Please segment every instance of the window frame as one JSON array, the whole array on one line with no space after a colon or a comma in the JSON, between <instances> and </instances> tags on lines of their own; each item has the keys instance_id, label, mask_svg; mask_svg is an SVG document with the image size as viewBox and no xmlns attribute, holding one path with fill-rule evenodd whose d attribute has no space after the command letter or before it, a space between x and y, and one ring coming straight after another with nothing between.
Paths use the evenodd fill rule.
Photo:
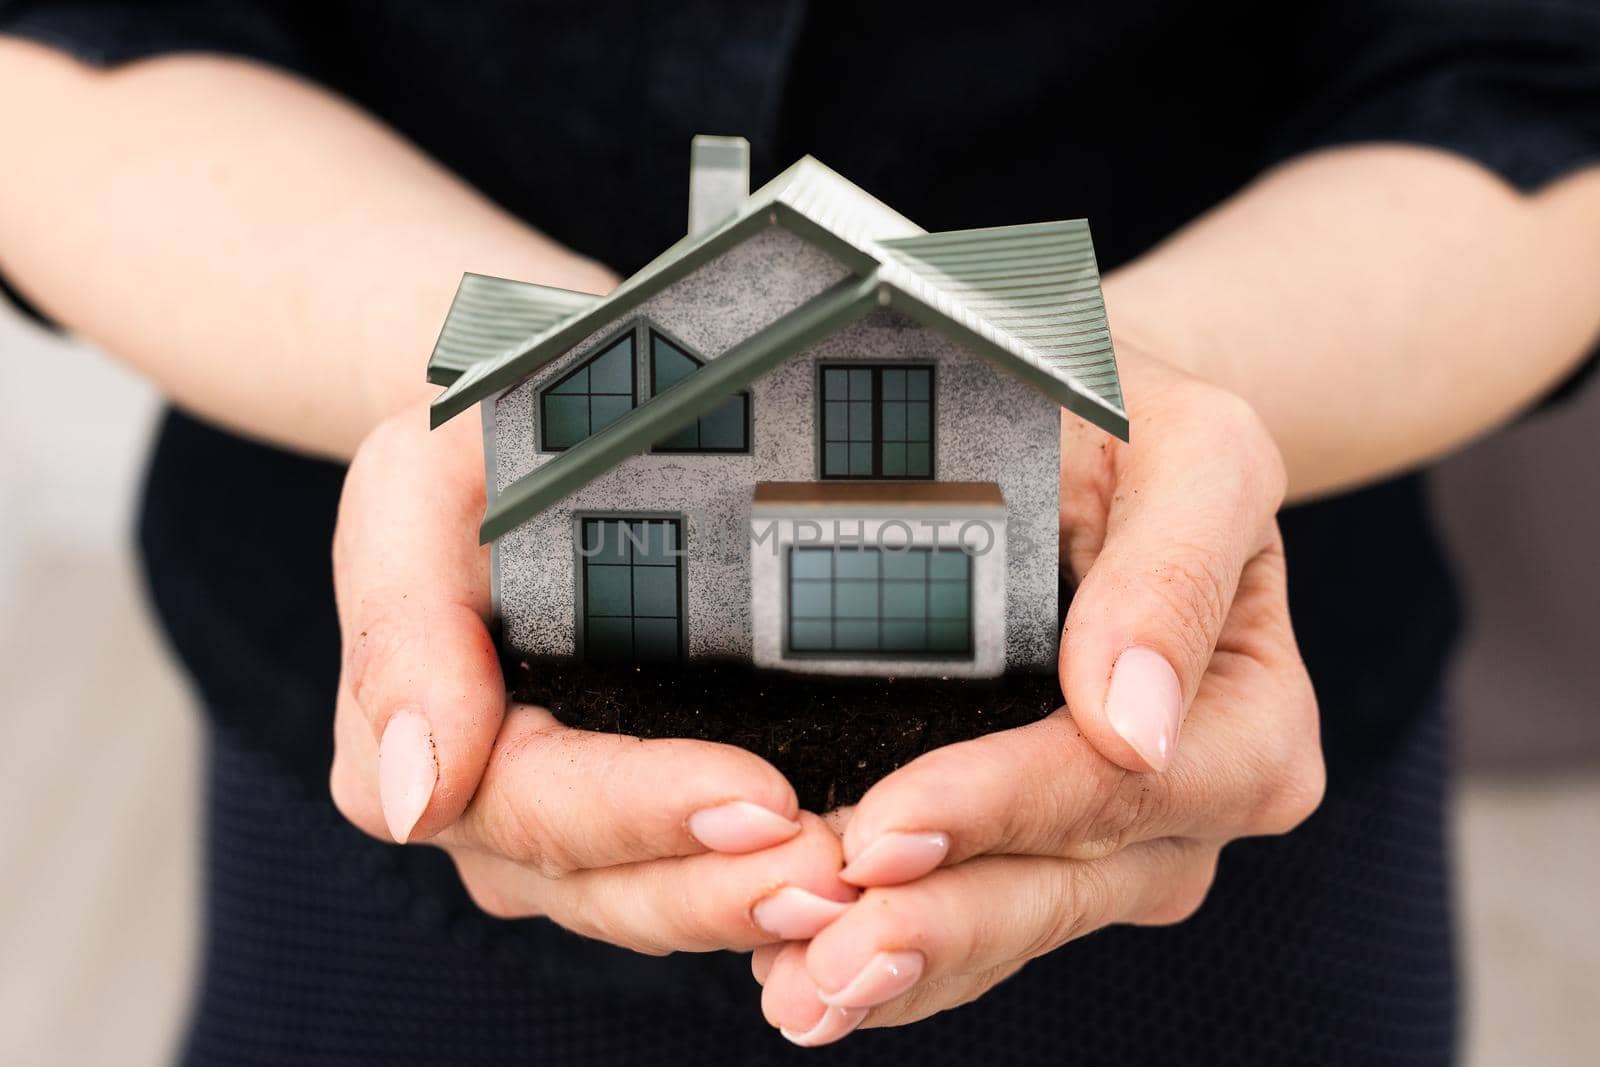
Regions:
<instances>
[{"instance_id":1,"label":"window frame","mask_svg":"<svg viewBox=\"0 0 1600 1067\"><path fill-rule=\"evenodd\" d=\"M840 362L818 361L814 386L815 395L815 462L818 480L827 481L937 481L938 462L937 415L938 368L934 362L908 361ZM872 372L871 435L873 472L869 474L828 474L826 461L826 420L826 373L831 370L868 370ZM882 386L883 374L885 370L926 370L929 376L928 407L928 473L924 475L901 475L883 474L883 406L885 402Z\"/></svg>"},{"instance_id":2,"label":"window frame","mask_svg":"<svg viewBox=\"0 0 1600 1067\"><path fill-rule=\"evenodd\" d=\"M650 453L669 455L751 455L753 444L753 406L750 391L742 390L729 394L718 402L718 407L735 398L742 398L744 415L743 424L744 446L735 448L680 448L652 445ZM641 319L638 325L645 337L644 355L650 400L657 397L655 355L654 340L658 337L703 369L708 362L674 336L653 323ZM712 413L708 411L705 415L698 416L693 424L699 434L699 421ZM676 432L682 433L686 426Z\"/></svg>"},{"instance_id":3,"label":"window frame","mask_svg":"<svg viewBox=\"0 0 1600 1067\"><path fill-rule=\"evenodd\" d=\"M781 576L782 646L784 659L908 661L921 662L973 662L977 659L974 556L959 546L939 545L913 545L900 548L889 546L834 546L818 544L788 544L785 551ZM796 648L793 641L794 607L794 558L797 550L829 550L832 554L831 574L826 580L831 587L838 582L837 559L841 552L877 552L880 557L878 572L875 578L877 605L873 619L878 627L878 649L837 649ZM918 551L929 555L944 552L960 554L965 560L965 647L961 649L883 649L882 644L885 582L906 580L885 578L881 557L887 555L901 556ZM954 580L931 578L931 557L922 584L925 598L924 625L935 620L931 612L931 594L933 582ZM836 597L830 591L831 642L837 644L837 627L839 620ZM801 579L820 582L824 579ZM811 621L821 618L808 616Z\"/></svg>"},{"instance_id":4,"label":"window frame","mask_svg":"<svg viewBox=\"0 0 1600 1067\"><path fill-rule=\"evenodd\" d=\"M539 451L543 453L558 453L563 452L590 438L597 432L592 427L592 408L589 419L591 429L587 435L571 445L550 445L549 440L550 421L546 408L546 398L567 381L606 355L622 341L632 335L633 355L630 364L629 385L630 412L639 407L638 384L638 351L637 322L617 331L595 346L567 371L547 384L538 388L536 398L539 426ZM585 396L623 396L619 393L589 393Z\"/></svg>"},{"instance_id":5,"label":"window frame","mask_svg":"<svg viewBox=\"0 0 1600 1067\"><path fill-rule=\"evenodd\" d=\"M686 541L688 526L685 515L681 512L655 511L579 511L572 515L573 551L575 574L574 650L579 661L589 662L589 557L583 553L588 523L661 523L675 527L676 554L674 567L677 580L676 603L677 641L676 658L671 661L652 660L600 661L594 662L633 662L637 663L684 662L688 655L687 566L688 553ZM628 619L657 618L661 616L641 616L630 613ZM630 635L636 652L638 639L636 630ZM634 564L630 558L630 596Z\"/></svg>"}]
</instances>

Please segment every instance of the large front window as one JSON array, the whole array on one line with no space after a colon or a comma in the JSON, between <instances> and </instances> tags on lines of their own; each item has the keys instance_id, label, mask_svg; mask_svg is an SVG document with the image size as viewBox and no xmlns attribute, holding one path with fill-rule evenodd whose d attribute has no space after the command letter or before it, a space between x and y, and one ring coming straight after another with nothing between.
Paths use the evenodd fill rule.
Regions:
<instances>
[{"instance_id":1,"label":"large front window","mask_svg":"<svg viewBox=\"0 0 1600 1067\"><path fill-rule=\"evenodd\" d=\"M853 657L970 656L972 651L971 556L960 548L882 548L854 547L791 547L788 552L787 645L791 653Z\"/></svg>"},{"instance_id":2,"label":"large front window","mask_svg":"<svg viewBox=\"0 0 1600 1067\"><path fill-rule=\"evenodd\" d=\"M927 366L823 366L822 371L822 434L821 453L822 477L838 479L924 479L933 478L933 428L932 368Z\"/></svg>"}]
</instances>

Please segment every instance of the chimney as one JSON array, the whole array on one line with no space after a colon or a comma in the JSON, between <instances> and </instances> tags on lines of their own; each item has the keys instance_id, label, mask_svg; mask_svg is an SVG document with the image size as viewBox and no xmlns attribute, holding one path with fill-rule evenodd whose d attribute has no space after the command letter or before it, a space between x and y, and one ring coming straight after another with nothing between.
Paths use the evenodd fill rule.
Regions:
<instances>
[{"instance_id":1,"label":"chimney","mask_svg":"<svg viewBox=\"0 0 1600 1067\"><path fill-rule=\"evenodd\" d=\"M744 137L697 135L692 140L688 230L691 236L707 231L730 217L749 194L749 143Z\"/></svg>"}]
</instances>

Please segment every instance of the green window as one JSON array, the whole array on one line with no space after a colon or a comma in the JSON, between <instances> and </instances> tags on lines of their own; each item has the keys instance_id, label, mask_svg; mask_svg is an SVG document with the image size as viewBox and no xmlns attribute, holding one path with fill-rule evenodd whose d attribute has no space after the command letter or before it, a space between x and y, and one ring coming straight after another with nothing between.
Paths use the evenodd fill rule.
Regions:
<instances>
[{"instance_id":1,"label":"green window","mask_svg":"<svg viewBox=\"0 0 1600 1067\"><path fill-rule=\"evenodd\" d=\"M606 519L581 520L580 564L582 584L584 657L593 660L648 661L677 660L681 646L681 528L677 519Z\"/></svg>"},{"instance_id":2,"label":"green window","mask_svg":"<svg viewBox=\"0 0 1600 1067\"><path fill-rule=\"evenodd\" d=\"M895 365L873 366L823 366L822 371L822 477L857 479L927 479L933 476L933 408L931 367Z\"/></svg>"},{"instance_id":3,"label":"green window","mask_svg":"<svg viewBox=\"0 0 1600 1067\"><path fill-rule=\"evenodd\" d=\"M542 451L558 451L571 447L619 419L635 406L634 369L634 334L632 329L543 392L541 398Z\"/></svg>"},{"instance_id":4,"label":"green window","mask_svg":"<svg viewBox=\"0 0 1600 1067\"><path fill-rule=\"evenodd\" d=\"M743 453L749 450L749 395L741 393L730 397L712 411L655 445L654 452L670 452ZM658 395L688 376L704 365L703 361L687 353L652 329L649 333L650 342L652 395Z\"/></svg>"},{"instance_id":5,"label":"green window","mask_svg":"<svg viewBox=\"0 0 1600 1067\"><path fill-rule=\"evenodd\" d=\"M961 549L848 547L792 548L788 552L788 649L794 653L844 657L863 656L891 658L925 656L968 657L972 654L971 557Z\"/></svg>"}]
</instances>

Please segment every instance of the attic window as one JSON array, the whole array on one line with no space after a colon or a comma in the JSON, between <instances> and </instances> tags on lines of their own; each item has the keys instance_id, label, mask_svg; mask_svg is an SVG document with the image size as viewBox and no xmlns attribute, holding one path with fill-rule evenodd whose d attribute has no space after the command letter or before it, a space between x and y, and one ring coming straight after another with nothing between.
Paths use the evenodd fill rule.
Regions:
<instances>
[{"instance_id":1,"label":"attic window","mask_svg":"<svg viewBox=\"0 0 1600 1067\"><path fill-rule=\"evenodd\" d=\"M740 393L729 397L714 409L655 445L653 451L673 453L745 453L749 451L749 393ZM656 331L649 330L652 396L658 395L705 365L703 361L691 355Z\"/></svg>"},{"instance_id":2,"label":"attic window","mask_svg":"<svg viewBox=\"0 0 1600 1067\"><path fill-rule=\"evenodd\" d=\"M559 451L573 446L624 416L635 406L634 367L634 332L630 330L540 394L542 451Z\"/></svg>"}]
</instances>

